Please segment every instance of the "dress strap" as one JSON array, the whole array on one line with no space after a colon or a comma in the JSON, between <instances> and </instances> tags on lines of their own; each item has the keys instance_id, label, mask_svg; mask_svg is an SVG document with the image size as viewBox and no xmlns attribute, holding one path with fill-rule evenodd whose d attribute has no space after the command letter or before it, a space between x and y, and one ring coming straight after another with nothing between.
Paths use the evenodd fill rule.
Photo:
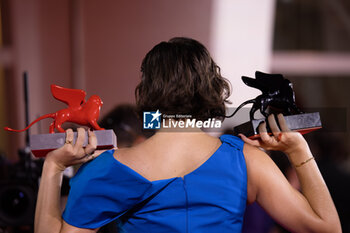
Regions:
<instances>
[{"instance_id":1,"label":"dress strap","mask_svg":"<svg viewBox=\"0 0 350 233\"><path fill-rule=\"evenodd\" d=\"M224 136L223 134L220 138L221 141L229 144L233 147L237 148L239 150L243 151L244 141L238 137L232 135L226 134Z\"/></svg>"}]
</instances>

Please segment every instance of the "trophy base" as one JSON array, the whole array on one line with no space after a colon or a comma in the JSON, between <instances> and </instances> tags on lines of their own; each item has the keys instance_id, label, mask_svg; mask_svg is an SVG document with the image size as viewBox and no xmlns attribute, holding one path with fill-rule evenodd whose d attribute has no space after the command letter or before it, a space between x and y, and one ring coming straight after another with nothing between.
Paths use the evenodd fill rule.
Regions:
<instances>
[{"instance_id":1,"label":"trophy base","mask_svg":"<svg viewBox=\"0 0 350 233\"><path fill-rule=\"evenodd\" d=\"M307 113L294 115L284 116L287 125L292 131L296 131L302 133L300 134L305 134L318 129L322 128L320 116L321 115L317 112L313 113ZM258 130L258 127L260 123L266 120L264 117L263 119L259 119L250 121L242 124L233 128L233 134L236 136L241 133L251 139L256 139L260 137ZM267 126L268 133L271 134L271 130Z\"/></svg>"},{"instance_id":2,"label":"trophy base","mask_svg":"<svg viewBox=\"0 0 350 233\"><path fill-rule=\"evenodd\" d=\"M63 146L65 143L65 133L56 133L52 134L46 134L30 135L30 148L35 157L45 157L47 153L58 148ZM111 149L117 147L117 139L115 134L113 130L97 130L93 132L96 134L97 142L97 149ZM84 142L83 146L86 146L88 143L88 137L86 132L85 142ZM77 132L74 132L74 138L73 143L75 143L77 136Z\"/></svg>"}]
</instances>

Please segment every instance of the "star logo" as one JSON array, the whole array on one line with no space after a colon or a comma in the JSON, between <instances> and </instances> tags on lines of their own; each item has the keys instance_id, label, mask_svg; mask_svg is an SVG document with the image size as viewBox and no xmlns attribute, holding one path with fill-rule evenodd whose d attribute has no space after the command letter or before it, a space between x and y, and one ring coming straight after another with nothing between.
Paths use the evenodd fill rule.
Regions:
<instances>
[{"instance_id":1,"label":"star logo","mask_svg":"<svg viewBox=\"0 0 350 233\"><path fill-rule=\"evenodd\" d=\"M160 120L159 117L161 116L161 112L160 114L158 109L155 113L151 113L151 114L153 117L151 121L152 122L155 120L159 121Z\"/></svg>"},{"instance_id":2,"label":"star logo","mask_svg":"<svg viewBox=\"0 0 350 233\"><path fill-rule=\"evenodd\" d=\"M156 112L143 112L143 128L146 129L160 129L161 123L161 119L160 119L162 114L161 114L158 109Z\"/></svg>"}]
</instances>

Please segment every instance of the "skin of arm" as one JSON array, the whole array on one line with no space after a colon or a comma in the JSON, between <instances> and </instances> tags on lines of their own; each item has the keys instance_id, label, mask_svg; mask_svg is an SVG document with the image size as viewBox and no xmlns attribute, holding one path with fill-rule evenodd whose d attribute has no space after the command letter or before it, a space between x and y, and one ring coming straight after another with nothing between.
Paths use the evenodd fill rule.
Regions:
<instances>
[{"instance_id":1,"label":"skin of arm","mask_svg":"<svg viewBox=\"0 0 350 233\"><path fill-rule=\"evenodd\" d=\"M286 125L283 115L277 115L282 132L278 129L274 116L269 116L268 121L273 134L271 137L266 132L266 123L261 124L259 128L261 140L251 140L242 135L240 135L246 143L243 151L246 159L248 178L248 202L251 203L255 201L259 203L267 212L274 219L288 230L294 232L300 232L335 233L342 232L338 215L329 192L320 172L314 159L312 159L301 166L295 167L298 178L301 185L301 193L292 187L281 172L267 154L256 147L260 147L266 150L279 150L285 153L288 157L292 165L296 166L313 157L311 152L305 140L300 133L291 132Z\"/></svg>"},{"instance_id":2,"label":"skin of arm","mask_svg":"<svg viewBox=\"0 0 350 233\"><path fill-rule=\"evenodd\" d=\"M73 233L90 233L97 232L98 229L83 229L72 226L68 224L62 219L60 209L60 195L63 172L66 167L77 164L83 163L89 161L95 157L95 153L93 157L92 155L96 148L97 142L95 134L90 131L88 132L89 138L89 144L84 148L82 147L85 137L85 130L79 127L78 132L78 136L75 145L71 143L67 143L62 147L47 154L43 167L36 207L34 229L34 233L64 233L68 232ZM69 128L66 132L66 142L73 142L73 131Z\"/></svg>"}]
</instances>

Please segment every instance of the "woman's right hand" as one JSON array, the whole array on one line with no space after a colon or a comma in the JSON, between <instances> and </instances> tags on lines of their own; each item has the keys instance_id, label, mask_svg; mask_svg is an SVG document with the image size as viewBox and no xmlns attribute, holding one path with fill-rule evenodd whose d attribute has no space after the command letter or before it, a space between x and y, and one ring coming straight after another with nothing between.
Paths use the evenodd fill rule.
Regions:
<instances>
[{"instance_id":1,"label":"woman's right hand","mask_svg":"<svg viewBox=\"0 0 350 233\"><path fill-rule=\"evenodd\" d=\"M75 144L73 144L74 134L72 129L66 129L66 137L65 144L61 147L55 150L50 152L47 154L45 162L54 165L57 170L62 171L66 168L70 166L86 162L94 159L95 155L94 153L96 149L97 144L97 140L95 135L93 131L88 130L88 144L86 147L82 147L85 140L85 130L82 128L77 128L77 138Z\"/></svg>"}]
</instances>

